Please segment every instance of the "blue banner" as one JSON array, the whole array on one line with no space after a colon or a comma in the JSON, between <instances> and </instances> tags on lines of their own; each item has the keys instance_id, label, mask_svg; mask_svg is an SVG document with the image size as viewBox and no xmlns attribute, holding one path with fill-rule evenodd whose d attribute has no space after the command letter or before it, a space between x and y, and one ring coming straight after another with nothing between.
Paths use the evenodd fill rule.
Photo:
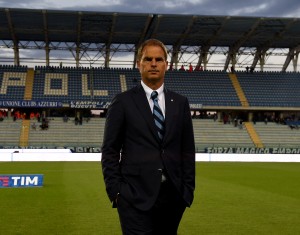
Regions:
<instances>
[{"instance_id":1,"label":"blue banner","mask_svg":"<svg viewBox=\"0 0 300 235\"><path fill-rule=\"evenodd\" d=\"M0 175L0 188L13 188L36 187L42 187L43 185L43 175L41 174L34 174L20 175L14 174L12 175Z\"/></svg>"},{"instance_id":2,"label":"blue banner","mask_svg":"<svg viewBox=\"0 0 300 235\"><path fill-rule=\"evenodd\" d=\"M62 102L52 101L45 101L27 100L0 100L0 107L23 107L42 108L54 108L61 107L63 106Z\"/></svg>"}]
</instances>

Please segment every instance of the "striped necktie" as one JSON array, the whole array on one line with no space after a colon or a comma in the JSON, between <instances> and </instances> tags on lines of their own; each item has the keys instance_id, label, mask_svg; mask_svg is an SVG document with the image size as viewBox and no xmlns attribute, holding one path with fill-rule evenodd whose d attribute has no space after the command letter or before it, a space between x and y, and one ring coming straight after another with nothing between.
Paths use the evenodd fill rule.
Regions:
<instances>
[{"instance_id":1,"label":"striped necktie","mask_svg":"<svg viewBox=\"0 0 300 235\"><path fill-rule=\"evenodd\" d=\"M153 91L151 94L151 99L152 99L154 104L153 109L153 115L155 123L156 126L158 131L158 135L161 141L163 139L165 128L164 117L160 107L159 108L158 99L158 95L157 91Z\"/></svg>"}]
</instances>

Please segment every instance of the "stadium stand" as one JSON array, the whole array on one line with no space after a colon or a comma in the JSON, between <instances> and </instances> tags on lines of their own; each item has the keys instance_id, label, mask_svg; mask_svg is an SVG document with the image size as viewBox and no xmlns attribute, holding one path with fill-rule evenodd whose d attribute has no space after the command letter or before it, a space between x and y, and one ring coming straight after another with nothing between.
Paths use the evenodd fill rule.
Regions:
<instances>
[{"instance_id":1,"label":"stadium stand","mask_svg":"<svg viewBox=\"0 0 300 235\"><path fill-rule=\"evenodd\" d=\"M90 94L82 94L82 88L88 91L91 89L89 81L86 81L86 84L83 84L83 77L87 76L91 72L84 69L66 68L44 67L35 67L35 79L33 89L34 90L32 98L38 100L64 101L79 100L89 100L91 96Z\"/></svg>"},{"instance_id":2,"label":"stadium stand","mask_svg":"<svg viewBox=\"0 0 300 235\"><path fill-rule=\"evenodd\" d=\"M175 91L188 97L191 104L197 104L219 106L241 106L240 102L233 86L229 78L227 73L220 71L199 71L190 73L183 71L169 71L165 79L166 86Z\"/></svg>"},{"instance_id":3,"label":"stadium stand","mask_svg":"<svg viewBox=\"0 0 300 235\"><path fill-rule=\"evenodd\" d=\"M38 147L40 146L48 148L63 147L96 147L100 148L103 138L103 134L105 118L92 118L88 121L84 121L82 125L75 125L74 119L64 123L62 118L52 118L49 122L49 130L41 130L39 127L35 130L31 128L29 135L29 146Z\"/></svg>"},{"instance_id":4,"label":"stadium stand","mask_svg":"<svg viewBox=\"0 0 300 235\"><path fill-rule=\"evenodd\" d=\"M210 119L193 119L194 132L195 136L195 141L197 150L201 152L205 150L206 148L211 147L211 148L220 146L223 147L255 147L248 134L245 128L241 129L233 126L233 124L224 124L221 122L215 122Z\"/></svg>"},{"instance_id":5,"label":"stadium stand","mask_svg":"<svg viewBox=\"0 0 300 235\"><path fill-rule=\"evenodd\" d=\"M10 66L0 65L0 83L1 87L0 100L0 108L15 108L8 104L4 105L4 101L47 101L51 102L55 101L63 103L64 108L70 109L70 101L101 101L108 104L116 94L129 89L140 82L138 69L116 68L80 68L35 66L32 83L27 82L30 69L25 66ZM244 100L248 102L249 107L281 108L300 107L300 94L294 91L299 89L299 73L281 72L257 72L251 73L237 72L234 79L227 73L223 71L198 71L190 72L173 70L167 72L165 82L167 87L188 97L192 110L194 105L198 108L205 110L205 107L216 108L222 107L235 108L244 108ZM101 148L105 118L91 118L89 122L84 121L82 125L75 125L73 121L63 122L62 117L50 117L49 130L41 130L36 120L31 120L26 125L25 129L34 123L38 126L36 130L29 128L28 133L23 131L25 123L20 120L13 121L11 117L7 118L0 122L1 147L12 146L19 146L36 148L41 147L51 148L72 146L77 147L92 147ZM214 121L210 119L193 119L196 145L198 152L202 152L209 147L245 147L249 148L258 147L273 147L277 146L296 147L300 140L300 131L296 128L291 128L287 125L282 125L271 122L267 125L262 122L258 122L250 127L256 132L252 135L248 125L243 125L243 128L238 128L231 124L224 124L220 120ZM28 85L33 89L28 89L30 94L24 94ZM243 92L244 98L239 94L239 89ZM260 144L255 141L254 135L259 140ZM237 82L238 86L233 83Z\"/></svg>"},{"instance_id":6,"label":"stadium stand","mask_svg":"<svg viewBox=\"0 0 300 235\"><path fill-rule=\"evenodd\" d=\"M300 97L299 93L294 91L299 90L300 86L299 80L300 74L293 72L256 72L254 73L238 73L237 75L240 83L248 100L248 101L251 106L284 107L288 106L291 107L300 107Z\"/></svg>"},{"instance_id":7,"label":"stadium stand","mask_svg":"<svg viewBox=\"0 0 300 235\"><path fill-rule=\"evenodd\" d=\"M11 118L7 118L0 122L0 142L2 146L19 146L19 140L22 127L22 120L13 121L13 119Z\"/></svg>"},{"instance_id":8,"label":"stadium stand","mask_svg":"<svg viewBox=\"0 0 300 235\"><path fill-rule=\"evenodd\" d=\"M28 139L28 146L35 148L80 147L100 148L103 140L103 133L105 122L105 118L91 118L88 122L84 121L82 125L75 125L73 119L66 123L60 118L55 117L50 120L48 130L41 130L38 123L34 120L31 120L31 124L36 122L37 129L30 128ZM217 147L228 148L236 148L240 147L247 148L254 148L255 146L247 132L246 128L239 129L232 124L227 124L209 119L193 119L194 130L195 134L195 140L197 152L205 152L208 147L213 148ZM300 135L300 130L292 130L287 126L269 122L267 125L263 122L257 122L255 128L266 148L285 147L295 148L299 145ZM2 147L9 146L13 147L20 146L20 137L22 130L22 120L13 121L9 118L0 123L0 139Z\"/></svg>"},{"instance_id":9,"label":"stadium stand","mask_svg":"<svg viewBox=\"0 0 300 235\"><path fill-rule=\"evenodd\" d=\"M46 67L37 66L35 69L33 88L32 100L61 101L68 102L77 100L81 101L90 100L98 100L100 96L102 101L108 102L112 99L114 95L120 92L131 88L137 84L137 78L139 78L138 70L134 69L92 69L70 68ZM241 104L227 73L219 71L217 72L200 72L188 73L181 71L169 71L166 75L166 84L169 88L178 92L188 97L191 104L196 104L220 106L240 106ZM2 86L4 94L2 99L16 99L15 92L15 86L12 82L14 79L14 75L2 70L1 77L1 81L5 77L9 76L9 86ZM24 89L25 84L18 84L22 92L18 95L19 99L23 99L25 87ZM22 72L22 79L27 75Z\"/></svg>"},{"instance_id":10,"label":"stadium stand","mask_svg":"<svg viewBox=\"0 0 300 235\"><path fill-rule=\"evenodd\" d=\"M24 66L0 65L0 82L1 86L0 93L0 100L23 100L25 92L25 85L27 72L27 68L28 67Z\"/></svg>"},{"instance_id":11,"label":"stadium stand","mask_svg":"<svg viewBox=\"0 0 300 235\"><path fill-rule=\"evenodd\" d=\"M263 122L258 122L255 126L255 128L261 139L264 144L265 147L273 148L274 147L287 147L294 148L299 146L300 135L300 131L297 129L292 129L287 125L281 125L273 122L269 122L267 125Z\"/></svg>"},{"instance_id":12,"label":"stadium stand","mask_svg":"<svg viewBox=\"0 0 300 235\"><path fill-rule=\"evenodd\" d=\"M90 100L98 100L100 96L103 101L109 102L114 95L135 86L139 77L138 70L134 69L105 69L67 68L45 67L37 66L35 70L33 87L32 100L38 100L61 101L68 102L77 100L81 101ZM241 101L233 84L226 72L218 71L208 71L188 73L184 71L169 71L166 75L166 84L169 88L178 92L188 97L191 104L197 104L215 106L241 106ZM300 88L299 79L299 73L281 73L277 72L269 73L264 73L256 72L253 74L239 72L237 75L238 80L250 106L279 107L300 107L300 95L294 91ZM0 76L1 88L0 99L5 100L22 100L24 97L27 68L15 66L0 67Z\"/></svg>"}]
</instances>

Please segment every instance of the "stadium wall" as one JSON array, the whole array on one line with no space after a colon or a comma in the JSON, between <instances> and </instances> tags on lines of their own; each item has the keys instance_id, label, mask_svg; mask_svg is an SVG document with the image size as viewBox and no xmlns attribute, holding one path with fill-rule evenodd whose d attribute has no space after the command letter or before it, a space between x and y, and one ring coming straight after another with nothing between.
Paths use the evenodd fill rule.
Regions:
<instances>
[{"instance_id":1,"label":"stadium wall","mask_svg":"<svg viewBox=\"0 0 300 235\"><path fill-rule=\"evenodd\" d=\"M35 161L97 161L101 162L101 153L73 153L67 149L45 149L41 150L35 149L22 149L18 150L14 149L2 149L0 152L0 161L4 162ZM213 154L197 153L196 156L196 161L211 162L271 162L300 162L300 154Z\"/></svg>"}]
</instances>

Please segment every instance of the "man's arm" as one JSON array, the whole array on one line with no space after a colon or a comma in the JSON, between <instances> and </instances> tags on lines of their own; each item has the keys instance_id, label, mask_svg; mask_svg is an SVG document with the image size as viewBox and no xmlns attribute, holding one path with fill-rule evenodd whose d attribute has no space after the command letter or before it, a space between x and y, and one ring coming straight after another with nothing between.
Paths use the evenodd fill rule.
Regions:
<instances>
[{"instance_id":1,"label":"man's arm","mask_svg":"<svg viewBox=\"0 0 300 235\"><path fill-rule=\"evenodd\" d=\"M115 201L119 193L119 185L122 178L120 172L119 166L120 156L120 152L123 143L124 113L122 104L119 99L119 96L116 96L112 101L107 113L102 150L102 169L107 193L111 201Z\"/></svg>"},{"instance_id":2,"label":"man's arm","mask_svg":"<svg viewBox=\"0 0 300 235\"><path fill-rule=\"evenodd\" d=\"M188 205L190 206L193 200L193 194L195 187L195 150L194 135L192 122L189 104L187 98L186 101L184 105L184 123L182 141L182 170L183 174L184 194L184 198L188 198Z\"/></svg>"}]
</instances>

